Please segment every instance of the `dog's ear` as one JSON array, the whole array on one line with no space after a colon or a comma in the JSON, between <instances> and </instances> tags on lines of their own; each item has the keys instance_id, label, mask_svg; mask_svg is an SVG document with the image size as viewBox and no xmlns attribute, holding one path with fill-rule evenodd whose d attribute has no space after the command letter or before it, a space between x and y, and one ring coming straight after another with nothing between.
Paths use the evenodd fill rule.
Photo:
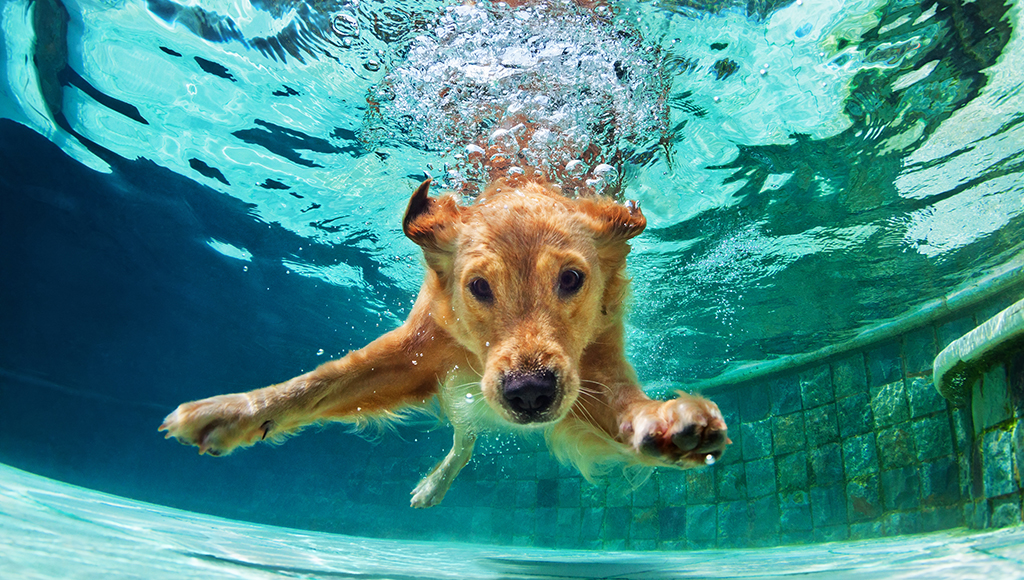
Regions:
<instances>
[{"instance_id":1,"label":"dog's ear","mask_svg":"<svg viewBox=\"0 0 1024 580\"><path fill-rule=\"evenodd\" d=\"M455 225L460 216L460 209L452 195L439 198L432 198L428 195L431 179L427 178L416 190L410 199L403 221L403 230L406 236L422 247L430 265L436 269L438 254L451 253L456 231Z\"/></svg>"},{"instance_id":2,"label":"dog's ear","mask_svg":"<svg viewBox=\"0 0 1024 580\"><path fill-rule=\"evenodd\" d=\"M622 241L628 240L642 232L646 226L646 219L643 215L637 202L630 200L621 205L608 198L585 198L578 201L579 207L592 221L592 226L599 239L609 242Z\"/></svg>"}]
</instances>

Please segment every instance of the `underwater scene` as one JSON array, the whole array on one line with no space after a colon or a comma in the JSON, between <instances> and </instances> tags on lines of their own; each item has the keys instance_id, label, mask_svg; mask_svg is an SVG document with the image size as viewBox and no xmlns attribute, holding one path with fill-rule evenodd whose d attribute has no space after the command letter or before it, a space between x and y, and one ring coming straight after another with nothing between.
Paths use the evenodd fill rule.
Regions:
<instances>
[{"instance_id":1,"label":"underwater scene","mask_svg":"<svg viewBox=\"0 0 1024 580\"><path fill-rule=\"evenodd\" d=\"M0 6L0 543L0 574L11 578L158 577L550 578L815 577L1024 577L1024 82L1024 12L1011 0L513 0L501 3L433 0L5 0ZM535 182L579 208L606 203L633 221L624 276L632 281L617 317L624 369L652 400L707 398L725 426L693 444L691 429L667 437L690 459L666 466L639 435L627 463L581 467L585 443L556 444L546 420L505 411L491 399L487 356L470 357L446 379L456 402L423 396L423 413L337 413L286 426L282 420L257 422L232 454L210 442L217 420L185 436L169 416L181 403L283 383L366 346L418 315L417 297L435 278L449 285L435 246L410 225L423 207L480 208L502 190ZM558 306L589 293L598 271L579 266L557 273ZM507 420L472 432L464 456L458 408L490 409ZM508 372L498 386L570 382L571 371ZM459 290L482 311L502 302L479 276ZM434 473L442 488L427 501L415 494ZM584 333L579 312L552 341ZM459 335L453 340L475 354L492 348ZM512 405L548 406L531 395ZM531 223L512 211L508 227ZM582 380L579 398L595 397Z\"/></svg>"}]
</instances>

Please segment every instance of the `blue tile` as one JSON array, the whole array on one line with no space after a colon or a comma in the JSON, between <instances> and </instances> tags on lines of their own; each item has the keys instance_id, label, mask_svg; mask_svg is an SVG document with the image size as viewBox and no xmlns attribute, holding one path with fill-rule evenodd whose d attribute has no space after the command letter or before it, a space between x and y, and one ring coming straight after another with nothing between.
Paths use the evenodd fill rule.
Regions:
<instances>
[{"instance_id":1,"label":"blue tile","mask_svg":"<svg viewBox=\"0 0 1024 580\"><path fill-rule=\"evenodd\" d=\"M805 410L814 408L824 404L833 402L835 398L832 385L831 371L829 365L822 365L800 373L798 377L803 405Z\"/></svg>"},{"instance_id":2,"label":"blue tile","mask_svg":"<svg viewBox=\"0 0 1024 580\"><path fill-rule=\"evenodd\" d=\"M903 348L903 357L906 367L906 372L910 375L929 373L932 369L934 359L938 353L936 346L935 330L931 325L911 332L904 335Z\"/></svg>"},{"instance_id":3,"label":"blue tile","mask_svg":"<svg viewBox=\"0 0 1024 580\"><path fill-rule=\"evenodd\" d=\"M535 466L537 479L557 479L559 472L559 462L549 454L545 453L537 453Z\"/></svg>"},{"instance_id":4,"label":"blue tile","mask_svg":"<svg viewBox=\"0 0 1024 580\"><path fill-rule=\"evenodd\" d=\"M866 392L838 399L836 405L840 437L845 438L871 432L874 425L869 396Z\"/></svg>"},{"instance_id":5,"label":"blue tile","mask_svg":"<svg viewBox=\"0 0 1024 580\"><path fill-rule=\"evenodd\" d=\"M916 463L917 459L916 442L911 430L899 427L879 431L877 435L877 443L880 462L882 469L890 469L910 466Z\"/></svg>"},{"instance_id":6,"label":"blue tile","mask_svg":"<svg viewBox=\"0 0 1024 580\"><path fill-rule=\"evenodd\" d=\"M992 501L992 509L989 523L991 527L1001 527L1016 526L1022 524L1021 498L1018 494L1010 497L997 499Z\"/></svg>"},{"instance_id":7,"label":"blue tile","mask_svg":"<svg viewBox=\"0 0 1024 580\"><path fill-rule=\"evenodd\" d=\"M558 503L558 479L542 479L537 482L537 506L543 508L550 508L557 507Z\"/></svg>"},{"instance_id":8,"label":"blue tile","mask_svg":"<svg viewBox=\"0 0 1024 580\"><path fill-rule=\"evenodd\" d=\"M582 510L580 529L580 536L582 541L599 540L601 537L602 527L604 523L605 513L604 508L586 508Z\"/></svg>"},{"instance_id":9,"label":"blue tile","mask_svg":"<svg viewBox=\"0 0 1024 580\"><path fill-rule=\"evenodd\" d=\"M554 537L559 534L558 523L558 510L555 508L539 508L535 510L535 533L538 538L542 539L550 544Z\"/></svg>"},{"instance_id":10,"label":"blue tile","mask_svg":"<svg viewBox=\"0 0 1024 580\"><path fill-rule=\"evenodd\" d=\"M780 534L780 545L794 545L809 544L814 542L813 531L809 529L805 531L784 532Z\"/></svg>"},{"instance_id":11,"label":"blue tile","mask_svg":"<svg viewBox=\"0 0 1024 580\"><path fill-rule=\"evenodd\" d=\"M834 396L837 398L841 398L864 393L867 391L866 363L863 354L858 353L831 363L832 370Z\"/></svg>"},{"instance_id":12,"label":"blue tile","mask_svg":"<svg viewBox=\"0 0 1024 580\"><path fill-rule=\"evenodd\" d=\"M964 517L966 526L973 529L980 529L988 527L989 523L989 502L985 499L981 500L965 503L964 508Z\"/></svg>"},{"instance_id":13,"label":"blue tile","mask_svg":"<svg viewBox=\"0 0 1024 580\"><path fill-rule=\"evenodd\" d=\"M632 503L633 507L649 507L659 504L659 483L657 478L651 477L632 492Z\"/></svg>"},{"instance_id":14,"label":"blue tile","mask_svg":"<svg viewBox=\"0 0 1024 580\"><path fill-rule=\"evenodd\" d=\"M636 541L643 540L657 540L660 534L659 509L651 507L652 508L634 509L629 538L632 547Z\"/></svg>"},{"instance_id":15,"label":"blue tile","mask_svg":"<svg viewBox=\"0 0 1024 580\"><path fill-rule=\"evenodd\" d=\"M780 513L780 508L777 496L773 495L751 500L748 503L748 512L750 516L751 540L762 538L770 541L764 542L756 545L776 545L778 541L778 536L781 530Z\"/></svg>"},{"instance_id":16,"label":"blue tile","mask_svg":"<svg viewBox=\"0 0 1024 580\"><path fill-rule=\"evenodd\" d=\"M717 522L718 528L717 533L719 547L739 547L745 545L749 538L750 519L746 501L730 501L717 504Z\"/></svg>"},{"instance_id":17,"label":"blue tile","mask_svg":"<svg viewBox=\"0 0 1024 580\"><path fill-rule=\"evenodd\" d=\"M920 476L919 469L913 466L881 471L881 487L883 503L886 510L912 510L920 507Z\"/></svg>"},{"instance_id":18,"label":"blue tile","mask_svg":"<svg viewBox=\"0 0 1024 580\"><path fill-rule=\"evenodd\" d=\"M831 443L810 451L811 478L814 486L828 486L842 481L844 472L843 468L841 448L838 443Z\"/></svg>"},{"instance_id":19,"label":"blue tile","mask_svg":"<svg viewBox=\"0 0 1024 580\"><path fill-rule=\"evenodd\" d=\"M581 486L580 501L581 507L588 508L594 508L605 507L607 503L606 499L607 485L597 485L582 481Z\"/></svg>"},{"instance_id":20,"label":"blue tile","mask_svg":"<svg viewBox=\"0 0 1024 580\"><path fill-rule=\"evenodd\" d=\"M659 517L660 528L659 539L663 541L684 540L686 536L685 522L686 522L686 507L665 507L660 510Z\"/></svg>"},{"instance_id":21,"label":"blue tile","mask_svg":"<svg viewBox=\"0 0 1024 580\"><path fill-rule=\"evenodd\" d=\"M795 375L790 375L772 380L768 384L771 400L771 414L776 416L788 414L802 409L801 398L801 394L798 380Z\"/></svg>"},{"instance_id":22,"label":"blue tile","mask_svg":"<svg viewBox=\"0 0 1024 580\"><path fill-rule=\"evenodd\" d=\"M745 471L743 462L738 464L723 466L717 469L716 478L716 484L717 488L716 501L732 501L746 499L746 492Z\"/></svg>"},{"instance_id":23,"label":"blue tile","mask_svg":"<svg viewBox=\"0 0 1024 580\"><path fill-rule=\"evenodd\" d=\"M812 449L838 441L839 435L836 409L834 404L828 404L804 411L804 420L806 427L807 446Z\"/></svg>"},{"instance_id":24,"label":"blue tile","mask_svg":"<svg viewBox=\"0 0 1024 580\"><path fill-rule=\"evenodd\" d=\"M938 343L936 348L940 351L957 339L965 335L976 327L973 316L970 315L965 317L945 323L939 326L936 333Z\"/></svg>"},{"instance_id":25,"label":"blue tile","mask_svg":"<svg viewBox=\"0 0 1024 580\"><path fill-rule=\"evenodd\" d=\"M735 390L714 394L714 401L718 407L728 425L737 425L741 422L740 405L740 400L746 396L747 389L755 387L748 387L744 389Z\"/></svg>"},{"instance_id":26,"label":"blue tile","mask_svg":"<svg viewBox=\"0 0 1024 580\"><path fill-rule=\"evenodd\" d=\"M901 347L899 343L894 342L880 346L866 353L865 357L867 362L868 376L868 386L872 388L898 381L902 381L903 377L902 361L900 357Z\"/></svg>"},{"instance_id":27,"label":"blue tile","mask_svg":"<svg viewBox=\"0 0 1024 580\"><path fill-rule=\"evenodd\" d=\"M581 479L577 477L572 478L560 478L557 483L558 493L558 500L557 507L562 508L576 508L581 506Z\"/></svg>"},{"instance_id":28,"label":"blue tile","mask_svg":"<svg viewBox=\"0 0 1024 580\"><path fill-rule=\"evenodd\" d=\"M982 440L982 458L984 491L985 497L991 498L1015 492L1019 489L1015 480L1014 457L1012 446L1013 433L997 429L984 434Z\"/></svg>"},{"instance_id":29,"label":"blue tile","mask_svg":"<svg viewBox=\"0 0 1024 580\"><path fill-rule=\"evenodd\" d=\"M750 423L743 423L741 426L743 453L744 460L751 460L769 456L772 452L772 444L771 421L767 419Z\"/></svg>"},{"instance_id":30,"label":"blue tile","mask_svg":"<svg viewBox=\"0 0 1024 580\"><path fill-rule=\"evenodd\" d=\"M801 451L792 454L776 458L776 467L778 487L780 493L794 492L808 489L809 485L808 469L809 465L807 452Z\"/></svg>"},{"instance_id":31,"label":"blue tile","mask_svg":"<svg viewBox=\"0 0 1024 580\"><path fill-rule=\"evenodd\" d=\"M844 484L836 484L825 487L812 487L809 493L812 513L812 521L815 528L845 524L847 520L847 501Z\"/></svg>"},{"instance_id":32,"label":"blue tile","mask_svg":"<svg viewBox=\"0 0 1024 580\"><path fill-rule=\"evenodd\" d=\"M655 540L643 539L634 540L633 538L628 543L628 549L632 551L653 551L657 548L657 543Z\"/></svg>"},{"instance_id":33,"label":"blue tile","mask_svg":"<svg viewBox=\"0 0 1024 580\"><path fill-rule=\"evenodd\" d=\"M947 402L934 386L930 376L928 377L915 377L906 381L908 401L910 409L910 416L916 418L947 410Z\"/></svg>"},{"instance_id":34,"label":"blue tile","mask_svg":"<svg viewBox=\"0 0 1024 580\"><path fill-rule=\"evenodd\" d=\"M874 520L882 514L883 508L879 485L879 476L876 474L865 477L861 477L854 481L848 482L846 486L847 498L847 517L849 522L860 522Z\"/></svg>"},{"instance_id":35,"label":"blue tile","mask_svg":"<svg viewBox=\"0 0 1024 580\"><path fill-rule=\"evenodd\" d=\"M972 392L972 413L975 431L980 432L988 429L1008 420L1014 416L1014 406L1011 400L1006 378L1006 370L1004 365L997 365L985 373L982 380L975 383Z\"/></svg>"},{"instance_id":36,"label":"blue tile","mask_svg":"<svg viewBox=\"0 0 1024 580\"><path fill-rule=\"evenodd\" d=\"M849 527L851 540L873 539L883 536L883 528L881 522L875 521L869 521L861 523L852 523Z\"/></svg>"},{"instance_id":37,"label":"blue tile","mask_svg":"<svg viewBox=\"0 0 1024 580\"><path fill-rule=\"evenodd\" d=\"M955 505L934 507L922 510L921 517L922 521L921 528L921 532L930 532L955 528L964 526L963 510L959 504Z\"/></svg>"},{"instance_id":38,"label":"blue tile","mask_svg":"<svg viewBox=\"0 0 1024 580\"><path fill-rule=\"evenodd\" d=\"M580 540L580 533L582 517L582 511L578 508L557 508L558 539L556 545L567 547L574 547L578 545Z\"/></svg>"},{"instance_id":39,"label":"blue tile","mask_svg":"<svg viewBox=\"0 0 1024 580\"><path fill-rule=\"evenodd\" d=\"M876 444L874 434L867 434L843 440L843 457L846 477L850 479L879 472L879 464Z\"/></svg>"},{"instance_id":40,"label":"blue tile","mask_svg":"<svg viewBox=\"0 0 1024 580\"><path fill-rule=\"evenodd\" d=\"M687 503L691 505L706 504L710 504L716 502L715 481L715 468L709 469L700 469L690 470L686 472L687 488Z\"/></svg>"},{"instance_id":41,"label":"blue tile","mask_svg":"<svg viewBox=\"0 0 1024 580\"><path fill-rule=\"evenodd\" d=\"M534 537L536 532L535 525L537 519L533 510L515 510L516 517L512 521L512 530L513 537Z\"/></svg>"},{"instance_id":42,"label":"blue tile","mask_svg":"<svg viewBox=\"0 0 1024 580\"><path fill-rule=\"evenodd\" d=\"M769 390L760 385L756 385L744 390L743 397L739 399L740 419L745 423L762 420L768 417L771 407Z\"/></svg>"},{"instance_id":43,"label":"blue tile","mask_svg":"<svg viewBox=\"0 0 1024 580\"><path fill-rule=\"evenodd\" d=\"M632 518L632 509L625 507L610 507L604 509L604 522L601 533L601 540L610 540L623 539L627 538Z\"/></svg>"},{"instance_id":44,"label":"blue tile","mask_svg":"<svg viewBox=\"0 0 1024 580\"><path fill-rule=\"evenodd\" d=\"M709 505L703 505L687 506L685 515L686 537L689 542L697 542L711 540L711 546L717 538L717 506L713 504Z\"/></svg>"},{"instance_id":45,"label":"blue tile","mask_svg":"<svg viewBox=\"0 0 1024 580\"><path fill-rule=\"evenodd\" d=\"M780 528L782 532L792 532L809 531L813 528L810 502L807 493L801 492L786 494L780 494L779 502L780 506Z\"/></svg>"},{"instance_id":46,"label":"blue tile","mask_svg":"<svg viewBox=\"0 0 1024 580\"><path fill-rule=\"evenodd\" d=\"M871 405L876 428L888 427L909 420L910 416L904 381L900 379L877 387L871 387Z\"/></svg>"},{"instance_id":47,"label":"blue tile","mask_svg":"<svg viewBox=\"0 0 1024 580\"><path fill-rule=\"evenodd\" d=\"M1012 399L1015 403L1015 415L1018 417L1024 417L1024 350L1014 355L1009 355L1006 362L1008 387Z\"/></svg>"},{"instance_id":48,"label":"blue tile","mask_svg":"<svg viewBox=\"0 0 1024 580\"><path fill-rule=\"evenodd\" d=\"M948 414L942 413L923 418L913 422L912 427L916 444L918 460L923 462L952 454L953 450L953 437Z\"/></svg>"},{"instance_id":49,"label":"blue tile","mask_svg":"<svg viewBox=\"0 0 1024 580\"><path fill-rule=\"evenodd\" d=\"M747 490L748 497L756 498L768 495L774 497L777 490L776 485L775 458L770 457L745 463L745 470Z\"/></svg>"},{"instance_id":50,"label":"blue tile","mask_svg":"<svg viewBox=\"0 0 1024 580\"><path fill-rule=\"evenodd\" d=\"M686 476L685 471L661 469L656 472L655 477L658 481L660 500L660 504L664 506L682 506L686 504L687 490Z\"/></svg>"},{"instance_id":51,"label":"blue tile","mask_svg":"<svg viewBox=\"0 0 1024 580\"><path fill-rule=\"evenodd\" d=\"M950 414L951 414L955 448L958 454L962 455L966 455L970 454L972 445L974 440L974 433L970 409L963 407L952 407Z\"/></svg>"},{"instance_id":52,"label":"blue tile","mask_svg":"<svg viewBox=\"0 0 1024 580\"><path fill-rule=\"evenodd\" d=\"M884 535L898 535L915 534L920 532L921 522L921 517L919 513L896 512L884 514L881 519L882 527Z\"/></svg>"},{"instance_id":53,"label":"blue tile","mask_svg":"<svg viewBox=\"0 0 1024 580\"><path fill-rule=\"evenodd\" d=\"M787 415L772 417L772 433L774 453L780 455L802 450L805 446L805 437L804 416L803 412L796 412Z\"/></svg>"},{"instance_id":54,"label":"blue tile","mask_svg":"<svg viewBox=\"0 0 1024 580\"><path fill-rule=\"evenodd\" d=\"M821 527L816 527L813 532L813 537L815 542L819 543L844 541L849 539L849 528L845 524L836 525Z\"/></svg>"}]
</instances>

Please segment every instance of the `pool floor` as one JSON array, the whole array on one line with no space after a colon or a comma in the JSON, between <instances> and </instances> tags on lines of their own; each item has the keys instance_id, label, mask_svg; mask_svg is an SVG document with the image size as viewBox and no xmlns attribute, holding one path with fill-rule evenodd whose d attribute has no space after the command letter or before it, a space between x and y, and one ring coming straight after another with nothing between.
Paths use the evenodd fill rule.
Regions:
<instances>
[{"instance_id":1,"label":"pool floor","mask_svg":"<svg viewBox=\"0 0 1024 580\"><path fill-rule=\"evenodd\" d=\"M591 552L371 539L296 530L223 519L127 499L65 484L0 464L0 577L24 579L56 578L237 579L302 578L408 579L621 578L644 580L679 578L923 578L1024 578L1024 527L979 532L960 529L922 535L763 549L712 550L683 552Z\"/></svg>"}]
</instances>

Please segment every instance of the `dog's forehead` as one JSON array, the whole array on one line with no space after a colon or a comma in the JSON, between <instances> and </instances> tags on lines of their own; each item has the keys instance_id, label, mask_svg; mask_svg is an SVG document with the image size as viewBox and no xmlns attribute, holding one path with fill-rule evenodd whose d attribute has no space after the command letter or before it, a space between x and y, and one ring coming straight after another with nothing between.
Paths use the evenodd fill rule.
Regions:
<instances>
[{"instance_id":1,"label":"dog's forehead","mask_svg":"<svg viewBox=\"0 0 1024 580\"><path fill-rule=\"evenodd\" d=\"M576 245L589 236L582 236L580 216L573 206L564 200L511 195L507 197L492 200L478 206L463 220L472 232L472 238L478 243L512 243L524 246L541 245L549 246Z\"/></svg>"}]
</instances>

